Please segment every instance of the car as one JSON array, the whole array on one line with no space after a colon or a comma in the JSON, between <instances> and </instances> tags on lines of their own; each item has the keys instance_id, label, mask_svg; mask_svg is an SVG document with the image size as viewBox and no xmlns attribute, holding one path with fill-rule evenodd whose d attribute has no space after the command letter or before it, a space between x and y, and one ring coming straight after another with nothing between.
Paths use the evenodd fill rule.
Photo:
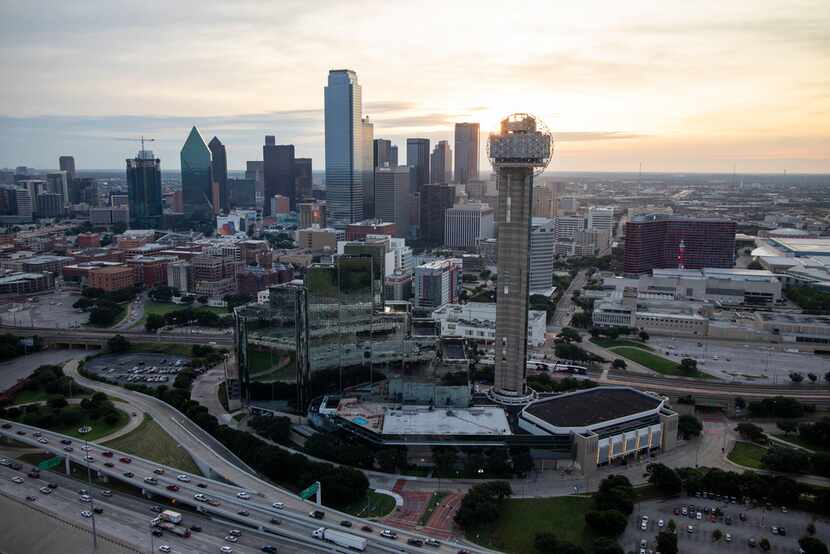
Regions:
<instances>
[{"instance_id":1,"label":"car","mask_svg":"<svg viewBox=\"0 0 830 554\"><path fill-rule=\"evenodd\" d=\"M166 486L166 489L175 492L180 490L179 486L174 484L173 484Z\"/></svg>"},{"instance_id":2,"label":"car","mask_svg":"<svg viewBox=\"0 0 830 554\"><path fill-rule=\"evenodd\" d=\"M202 527L198 525L191 525L190 528L191 531L196 532L202 532Z\"/></svg>"},{"instance_id":3,"label":"car","mask_svg":"<svg viewBox=\"0 0 830 554\"><path fill-rule=\"evenodd\" d=\"M730 533L726 533L724 537L726 542L731 542L732 540L732 536Z\"/></svg>"},{"instance_id":4,"label":"car","mask_svg":"<svg viewBox=\"0 0 830 554\"><path fill-rule=\"evenodd\" d=\"M441 542L435 539L431 538L425 538L425 543L430 546L436 547L440 547L441 546Z\"/></svg>"},{"instance_id":5,"label":"car","mask_svg":"<svg viewBox=\"0 0 830 554\"><path fill-rule=\"evenodd\" d=\"M755 538L749 538L747 541L748 546L752 548L755 548L757 544L757 542Z\"/></svg>"},{"instance_id":6,"label":"car","mask_svg":"<svg viewBox=\"0 0 830 554\"><path fill-rule=\"evenodd\" d=\"M160 468L155 468L152 472L158 475L162 475L165 473L164 469Z\"/></svg>"},{"instance_id":7,"label":"car","mask_svg":"<svg viewBox=\"0 0 830 554\"><path fill-rule=\"evenodd\" d=\"M132 478L134 477L134 473L129 471L124 473L123 472L123 476L127 478Z\"/></svg>"},{"instance_id":8,"label":"car","mask_svg":"<svg viewBox=\"0 0 830 554\"><path fill-rule=\"evenodd\" d=\"M277 548L272 545L264 545L261 549L262 552L265 552L271 554L276 554L277 552Z\"/></svg>"},{"instance_id":9,"label":"car","mask_svg":"<svg viewBox=\"0 0 830 554\"><path fill-rule=\"evenodd\" d=\"M639 549L639 554L647 554L646 549L642 548Z\"/></svg>"},{"instance_id":10,"label":"car","mask_svg":"<svg viewBox=\"0 0 830 554\"><path fill-rule=\"evenodd\" d=\"M688 525L687 528L687 533L691 534L694 533L694 526L692 525Z\"/></svg>"},{"instance_id":11,"label":"car","mask_svg":"<svg viewBox=\"0 0 830 554\"><path fill-rule=\"evenodd\" d=\"M9 423L3 423L2 426L3 429L9 429L13 426Z\"/></svg>"},{"instance_id":12,"label":"car","mask_svg":"<svg viewBox=\"0 0 830 554\"><path fill-rule=\"evenodd\" d=\"M37 439L37 441L41 444L48 444L48 440L45 438L42 437Z\"/></svg>"},{"instance_id":13,"label":"car","mask_svg":"<svg viewBox=\"0 0 830 554\"><path fill-rule=\"evenodd\" d=\"M325 515L324 511L318 510L314 510L310 512L309 511L309 516L315 519L321 520L324 519Z\"/></svg>"},{"instance_id":14,"label":"car","mask_svg":"<svg viewBox=\"0 0 830 554\"><path fill-rule=\"evenodd\" d=\"M268 521L272 524L279 525L281 525L282 521L279 518L273 517Z\"/></svg>"},{"instance_id":15,"label":"car","mask_svg":"<svg viewBox=\"0 0 830 554\"><path fill-rule=\"evenodd\" d=\"M380 535L384 537L384 538L388 538L394 540L398 539L397 538L397 534L391 530L389 529L385 529L381 531Z\"/></svg>"},{"instance_id":16,"label":"car","mask_svg":"<svg viewBox=\"0 0 830 554\"><path fill-rule=\"evenodd\" d=\"M79 501L83 503L90 503L91 501L91 496L86 494L82 494L79 498Z\"/></svg>"},{"instance_id":17,"label":"car","mask_svg":"<svg viewBox=\"0 0 830 554\"><path fill-rule=\"evenodd\" d=\"M688 515L688 509L685 505L681 507L681 514L684 516Z\"/></svg>"},{"instance_id":18,"label":"car","mask_svg":"<svg viewBox=\"0 0 830 554\"><path fill-rule=\"evenodd\" d=\"M21 430L18 430L16 433L17 435L22 436L26 435L26 432Z\"/></svg>"},{"instance_id":19,"label":"car","mask_svg":"<svg viewBox=\"0 0 830 554\"><path fill-rule=\"evenodd\" d=\"M189 482L192 480L191 479L188 475L182 474L178 475L177 475L176 479L182 482Z\"/></svg>"},{"instance_id":20,"label":"car","mask_svg":"<svg viewBox=\"0 0 830 554\"><path fill-rule=\"evenodd\" d=\"M30 496L26 496L26 500L31 502L35 502L37 499L36 497L29 495Z\"/></svg>"},{"instance_id":21,"label":"car","mask_svg":"<svg viewBox=\"0 0 830 554\"><path fill-rule=\"evenodd\" d=\"M642 520L640 524L640 528L642 531L646 531L648 527L648 524L646 520Z\"/></svg>"},{"instance_id":22,"label":"car","mask_svg":"<svg viewBox=\"0 0 830 554\"><path fill-rule=\"evenodd\" d=\"M145 479L144 477L144 482L151 485L157 485L158 483L157 479L156 479L152 477L146 477Z\"/></svg>"},{"instance_id":23,"label":"car","mask_svg":"<svg viewBox=\"0 0 830 554\"><path fill-rule=\"evenodd\" d=\"M234 543L238 542L238 538L234 536L230 535L224 537L224 541Z\"/></svg>"},{"instance_id":24,"label":"car","mask_svg":"<svg viewBox=\"0 0 830 554\"><path fill-rule=\"evenodd\" d=\"M424 545L424 541L418 538L410 538L407 540L407 544L412 546L421 547Z\"/></svg>"},{"instance_id":25,"label":"car","mask_svg":"<svg viewBox=\"0 0 830 554\"><path fill-rule=\"evenodd\" d=\"M42 487L38 490L43 494L51 494L52 491L53 490L46 486Z\"/></svg>"},{"instance_id":26,"label":"car","mask_svg":"<svg viewBox=\"0 0 830 554\"><path fill-rule=\"evenodd\" d=\"M771 532L773 535L777 535L778 533L778 527L776 526L772 526L771 528Z\"/></svg>"},{"instance_id":27,"label":"car","mask_svg":"<svg viewBox=\"0 0 830 554\"><path fill-rule=\"evenodd\" d=\"M368 525L365 525L361 527L361 530L368 533L372 533L373 531L372 527Z\"/></svg>"},{"instance_id":28,"label":"car","mask_svg":"<svg viewBox=\"0 0 830 554\"><path fill-rule=\"evenodd\" d=\"M21 484L25 481L24 480L23 478L19 476L16 476L12 478L11 481L17 484Z\"/></svg>"},{"instance_id":29,"label":"car","mask_svg":"<svg viewBox=\"0 0 830 554\"><path fill-rule=\"evenodd\" d=\"M673 513L675 516L680 515L680 508L674 508Z\"/></svg>"},{"instance_id":30,"label":"car","mask_svg":"<svg viewBox=\"0 0 830 554\"><path fill-rule=\"evenodd\" d=\"M784 536L786 536L786 530L785 528L781 526L778 530L779 535Z\"/></svg>"},{"instance_id":31,"label":"car","mask_svg":"<svg viewBox=\"0 0 830 554\"><path fill-rule=\"evenodd\" d=\"M157 505L154 505L150 508L152 512L157 513L161 513L163 510L161 506Z\"/></svg>"},{"instance_id":32,"label":"car","mask_svg":"<svg viewBox=\"0 0 830 554\"><path fill-rule=\"evenodd\" d=\"M237 529L232 529L228 531L229 535L236 537L240 537L241 535L241 531Z\"/></svg>"},{"instance_id":33,"label":"car","mask_svg":"<svg viewBox=\"0 0 830 554\"><path fill-rule=\"evenodd\" d=\"M112 491L110 490L102 490L100 494L105 497L112 497Z\"/></svg>"},{"instance_id":34,"label":"car","mask_svg":"<svg viewBox=\"0 0 830 554\"><path fill-rule=\"evenodd\" d=\"M731 516L725 516L724 518L724 522L726 525L730 525L732 524L732 520Z\"/></svg>"},{"instance_id":35,"label":"car","mask_svg":"<svg viewBox=\"0 0 830 554\"><path fill-rule=\"evenodd\" d=\"M344 527L350 528L352 527L352 523L350 521L346 520L342 520L341 522L340 520L340 525Z\"/></svg>"},{"instance_id":36,"label":"car","mask_svg":"<svg viewBox=\"0 0 830 554\"><path fill-rule=\"evenodd\" d=\"M660 519L657 524L658 526L658 528L660 528L664 527L664 520Z\"/></svg>"},{"instance_id":37,"label":"car","mask_svg":"<svg viewBox=\"0 0 830 554\"><path fill-rule=\"evenodd\" d=\"M220 505L220 502L217 500L212 498L208 498L207 503L210 505L215 507Z\"/></svg>"},{"instance_id":38,"label":"car","mask_svg":"<svg viewBox=\"0 0 830 554\"><path fill-rule=\"evenodd\" d=\"M103 512L103 508L99 507L96 507L92 509L95 514L102 514Z\"/></svg>"},{"instance_id":39,"label":"car","mask_svg":"<svg viewBox=\"0 0 830 554\"><path fill-rule=\"evenodd\" d=\"M703 515L702 513L698 511L696 514L696 519L698 520L702 520Z\"/></svg>"},{"instance_id":40,"label":"car","mask_svg":"<svg viewBox=\"0 0 830 554\"><path fill-rule=\"evenodd\" d=\"M272 505L273 508L281 510L285 508L285 504L282 502L274 502Z\"/></svg>"},{"instance_id":41,"label":"car","mask_svg":"<svg viewBox=\"0 0 830 554\"><path fill-rule=\"evenodd\" d=\"M90 463L92 463L96 460L95 459L93 456L89 455L88 454L85 458L86 461Z\"/></svg>"},{"instance_id":42,"label":"car","mask_svg":"<svg viewBox=\"0 0 830 554\"><path fill-rule=\"evenodd\" d=\"M37 431L33 433L33 436L37 438L42 437L42 433L38 431Z\"/></svg>"},{"instance_id":43,"label":"car","mask_svg":"<svg viewBox=\"0 0 830 554\"><path fill-rule=\"evenodd\" d=\"M152 533L153 536L158 537L162 536L163 535L163 531L159 529L153 529L151 533Z\"/></svg>"},{"instance_id":44,"label":"car","mask_svg":"<svg viewBox=\"0 0 830 554\"><path fill-rule=\"evenodd\" d=\"M69 439L62 439L60 442L61 444L68 445L72 444L72 441Z\"/></svg>"},{"instance_id":45,"label":"car","mask_svg":"<svg viewBox=\"0 0 830 554\"><path fill-rule=\"evenodd\" d=\"M220 548L220 552L224 554L229 554L233 553L233 549L231 547L227 546L223 546L221 547Z\"/></svg>"},{"instance_id":46,"label":"car","mask_svg":"<svg viewBox=\"0 0 830 554\"><path fill-rule=\"evenodd\" d=\"M251 498L251 495L248 493L244 491L242 491L236 494L238 498L246 500Z\"/></svg>"},{"instance_id":47,"label":"car","mask_svg":"<svg viewBox=\"0 0 830 554\"><path fill-rule=\"evenodd\" d=\"M197 486L198 488L202 488L203 489L207 488L207 485L204 483L198 483Z\"/></svg>"},{"instance_id":48,"label":"car","mask_svg":"<svg viewBox=\"0 0 830 554\"><path fill-rule=\"evenodd\" d=\"M80 512L81 516L85 518L91 518L93 514L92 513L91 511L86 511L86 510Z\"/></svg>"},{"instance_id":49,"label":"car","mask_svg":"<svg viewBox=\"0 0 830 554\"><path fill-rule=\"evenodd\" d=\"M114 464L111 462L106 462L105 461L104 466L110 468L114 467Z\"/></svg>"},{"instance_id":50,"label":"car","mask_svg":"<svg viewBox=\"0 0 830 554\"><path fill-rule=\"evenodd\" d=\"M88 446L89 445L85 445L81 447L81 450L84 452L88 452L92 450L92 447Z\"/></svg>"},{"instance_id":51,"label":"car","mask_svg":"<svg viewBox=\"0 0 830 554\"><path fill-rule=\"evenodd\" d=\"M78 492L79 495L88 495L89 493L90 492L86 489L80 489Z\"/></svg>"},{"instance_id":52,"label":"car","mask_svg":"<svg viewBox=\"0 0 830 554\"><path fill-rule=\"evenodd\" d=\"M72 452L74 451L73 447L69 446L67 446L62 449L67 452Z\"/></svg>"},{"instance_id":53,"label":"car","mask_svg":"<svg viewBox=\"0 0 830 554\"><path fill-rule=\"evenodd\" d=\"M194 494L193 498L198 501L201 502L206 502L208 499L206 495L199 493L195 494Z\"/></svg>"},{"instance_id":54,"label":"car","mask_svg":"<svg viewBox=\"0 0 830 554\"><path fill-rule=\"evenodd\" d=\"M648 544L647 540L645 539L641 539L640 544L640 548L644 549L647 548Z\"/></svg>"},{"instance_id":55,"label":"car","mask_svg":"<svg viewBox=\"0 0 830 554\"><path fill-rule=\"evenodd\" d=\"M104 457L111 458L112 458L114 454L113 453L112 451L105 451L100 454Z\"/></svg>"},{"instance_id":56,"label":"car","mask_svg":"<svg viewBox=\"0 0 830 554\"><path fill-rule=\"evenodd\" d=\"M120 459L119 457L119 462L126 464L128 464L132 462L132 459L128 457L121 457Z\"/></svg>"},{"instance_id":57,"label":"car","mask_svg":"<svg viewBox=\"0 0 830 554\"><path fill-rule=\"evenodd\" d=\"M0 458L0 466L4 466L8 467L11 463L7 458Z\"/></svg>"},{"instance_id":58,"label":"car","mask_svg":"<svg viewBox=\"0 0 830 554\"><path fill-rule=\"evenodd\" d=\"M782 506L781 508L781 512L784 513L788 513L788 510L786 506Z\"/></svg>"},{"instance_id":59,"label":"car","mask_svg":"<svg viewBox=\"0 0 830 554\"><path fill-rule=\"evenodd\" d=\"M742 521L746 521L747 519L747 517L745 513L741 512L740 514L739 512L739 519Z\"/></svg>"},{"instance_id":60,"label":"car","mask_svg":"<svg viewBox=\"0 0 830 554\"><path fill-rule=\"evenodd\" d=\"M238 515L245 517L251 516L250 515L250 513L246 510L243 509L243 510L238 511Z\"/></svg>"},{"instance_id":61,"label":"car","mask_svg":"<svg viewBox=\"0 0 830 554\"><path fill-rule=\"evenodd\" d=\"M169 553L171 552L171 548L169 545L163 544L159 546L158 549L160 552Z\"/></svg>"}]
</instances>

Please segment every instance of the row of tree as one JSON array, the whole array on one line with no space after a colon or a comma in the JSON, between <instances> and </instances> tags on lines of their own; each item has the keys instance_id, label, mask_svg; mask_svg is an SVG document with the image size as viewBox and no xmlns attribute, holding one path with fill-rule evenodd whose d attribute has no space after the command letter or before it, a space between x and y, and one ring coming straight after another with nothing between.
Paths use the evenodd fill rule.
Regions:
<instances>
[{"instance_id":1,"label":"row of tree","mask_svg":"<svg viewBox=\"0 0 830 554\"><path fill-rule=\"evenodd\" d=\"M38 336L33 337L33 343L32 347L26 346L25 339L12 334L7 334L0 335L0 362L7 361L15 358L41 349L41 342Z\"/></svg>"},{"instance_id":2,"label":"row of tree","mask_svg":"<svg viewBox=\"0 0 830 554\"><path fill-rule=\"evenodd\" d=\"M96 392L91 397L82 399L79 405L70 405L64 395L55 395L50 397L45 404L31 404L21 407L14 406L0 409L0 417L18 421L24 424L47 429L57 429L76 426L86 421L103 421L109 425L113 425L119 421L119 413L110 399L104 393Z\"/></svg>"},{"instance_id":3,"label":"row of tree","mask_svg":"<svg viewBox=\"0 0 830 554\"><path fill-rule=\"evenodd\" d=\"M781 396L777 396L772 398L766 398L759 401L752 401L748 403L747 409L751 417L760 418L798 418L815 411L815 405L804 404L793 398L788 398Z\"/></svg>"},{"instance_id":4,"label":"row of tree","mask_svg":"<svg viewBox=\"0 0 830 554\"><path fill-rule=\"evenodd\" d=\"M213 310L201 308L197 308L193 309L188 307L180 310L173 311L163 314L149 314L146 319L145 324L145 329L149 332L153 332L165 326L179 326L193 324L204 327L210 327L214 328L225 327L229 327L233 325L233 316L230 315L222 316L218 314Z\"/></svg>"}]
</instances>

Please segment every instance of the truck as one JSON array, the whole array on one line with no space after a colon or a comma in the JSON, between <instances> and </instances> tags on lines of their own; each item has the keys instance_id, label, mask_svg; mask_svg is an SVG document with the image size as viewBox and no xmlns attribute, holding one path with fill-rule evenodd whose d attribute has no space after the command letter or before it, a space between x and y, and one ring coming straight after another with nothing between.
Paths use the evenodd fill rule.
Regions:
<instances>
[{"instance_id":1,"label":"truck","mask_svg":"<svg viewBox=\"0 0 830 554\"><path fill-rule=\"evenodd\" d=\"M169 510L165 510L158 516L152 520L152 526L172 533L183 538L187 538L191 536L191 530L184 526L178 525L181 521L182 517L180 513Z\"/></svg>"},{"instance_id":2,"label":"truck","mask_svg":"<svg viewBox=\"0 0 830 554\"><path fill-rule=\"evenodd\" d=\"M322 527L312 532L312 537L343 547L362 552L366 549L367 541L365 538L346 533L333 529Z\"/></svg>"}]
</instances>

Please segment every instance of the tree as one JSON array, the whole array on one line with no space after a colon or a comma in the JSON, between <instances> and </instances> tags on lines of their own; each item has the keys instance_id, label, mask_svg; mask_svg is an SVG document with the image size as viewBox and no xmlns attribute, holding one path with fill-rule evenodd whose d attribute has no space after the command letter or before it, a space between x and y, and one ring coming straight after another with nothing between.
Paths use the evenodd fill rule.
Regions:
<instances>
[{"instance_id":1,"label":"tree","mask_svg":"<svg viewBox=\"0 0 830 554\"><path fill-rule=\"evenodd\" d=\"M203 305L208 303L209 297L205 295L203 295L198 297L197 298L197 302Z\"/></svg>"},{"instance_id":2,"label":"tree","mask_svg":"<svg viewBox=\"0 0 830 554\"><path fill-rule=\"evenodd\" d=\"M777 421L776 424L779 429L784 432L785 435L788 435L792 433L796 433L798 430L798 423L794 421L790 420L783 420L781 421Z\"/></svg>"},{"instance_id":3,"label":"tree","mask_svg":"<svg viewBox=\"0 0 830 554\"><path fill-rule=\"evenodd\" d=\"M627 368L627 364L623 359L617 358L613 360L612 364L612 368L617 369L625 370Z\"/></svg>"},{"instance_id":4,"label":"tree","mask_svg":"<svg viewBox=\"0 0 830 554\"><path fill-rule=\"evenodd\" d=\"M402 468L401 461L405 462L405 457L402 461L398 449L392 448L385 448L376 453L376 461L380 470L388 473L392 473L401 466Z\"/></svg>"},{"instance_id":5,"label":"tree","mask_svg":"<svg viewBox=\"0 0 830 554\"><path fill-rule=\"evenodd\" d=\"M600 537L593 542L591 550L591 554L624 554L622 547L613 539L605 537Z\"/></svg>"},{"instance_id":6,"label":"tree","mask_svg":"<svg viewBox=\"0 0 830 554\"><path fill-rule=\"evenodd\" d=\"M671 468L663 464L657 463L648 465L649 478L649 482L662 492L671 495L679 493L682 487L682 481L675 471Z\"/></svg>"},{"instance_id":7,"label":"tree","mask_svg":"<svg viewBox=\"0 0 830 554\"><path fill-rule=\"evenodd\" d=\"M548 532L537 533L534 539L534 546L537 551L542 554L553 554L558 551L559 545L559 541L555 534Z\"/></svg>"},{"instance_id":8,"label":"tree","mask_svg":"<svg viewBox=\"0 0 830 554\"><path fill-rule=\"evenodd\" d=\"M715 529L712 534L713 541L720 541L723 537L723 532L719 529Z\"/></svg>"},{"instance_id":9,"label":"tree","mask_svg":"<svg viewBox=\"0 0 830 554\"><path fill-rule=\"evenodd\" d=\"M64 396L52 396L47 401L47 406L54 410L59 410L67 406L68 402Z\"/></svg>"},{"instance_id":10,"label":"tree","mask_svg":"<svg viewBox=\"0 0 830 554\"><path fill-rule=\"evenodd\" d=\"M747 405L745 400L741 397L736 397L734 400L735 405L736 409L741 410L745 409Z\"/></svg>"},{"instance_id":11,"label":"tree","mask_svg":"<svg viewBox=\"0 0 830 554\"><path fill-rule=\"evenodd\" d=\"M828 554L828 549L825 543L819 539L811 536L806 536L801 538L798 542L801 549L804 554Z\"/></svg>"},{"instance_id":12,"label":"tree","mask_svg":"<svg viewBox=\"0 0 830 554\"><path fill-rule=\"evenodd\" d=\"M816 383L818 379L818 376L814 373L811 372L807 374L807 376L812 383Z\"/></svg>"},{"instance_id":13,"label":"tree","mask_svg":"<svg viewBox=\"0 0 830 554\"><path fill-rule=\"evenodd\" d=\"M747 269L754 270L760 270L764 269L763 265L756 259L752 261L747 265Z\"/></svg>"},{"instance_id":14,"label":"tree","mask_svg":"<svg viewBox=\"0 0 830 554\"><path fill-rule=\"evenodd\" d=\"M672 533L676 533L677 526L675 521L673 520L675 519L670 519L668 523L667 524L667 529Z\"/></svg>"},{"instance_id":15,"label":"tree","mask_svg":"<svg viewBox=\"0 0 830 554\"><path fill-rule=\"evenodd\" d=\"M586 524L600 535L607 536L618 536L623 533L627 525L627 516L618 510L610 510L600 511L594 510L586 513L585 518Z\"/></svg>"},{"instance_id":16,"label":"tree","mask_svg":"<svg viewBox=\"0 0 830 554\"><path fill-rule=\"evenodd\" d=\"M690 414L684 414L678 417L678 436L686 440L692 437L696 437L701 434L703 426L699 419Z\"/></svg>"},{"instance_id":17,"label":"tree","mask_svg":"<svg viewBox=\"0 0 830 554\"><path fill-rule=\"evenodd\" d=\"M678 554L677 537L676 533L670 532L662 531L658 533L656 540L656 551L662 554Z\"/></svg>"},{"instance_id":18,"label":"tree","mask_svg":"<svg viewBox=\"0 0 830 554\"><path fill-rule=\"evenodd\" d=\"M741 423L736 426L736 430L742 438L763 444L767 442L766 436L762 428L754 424L748 423Z\"/></svg>"},{"instance_id":19,"label":"tree","mask_svg":"<svg viewBox=\"0 0 830 554\"><path fill-rule=\"evenodd\" d=\"M802 373L798 372L789 372L789 377L793 383L800 383L804 380L804 376Z\"/></svg>"},{"instance_id":20,"label":"tree","mask_svg":"<svg viewBox=\"0 0 830 554\"><path fill-rule=\"evenodd\" d=\"M566 327L561 330L558 337L567 342L575 342L580 343L582 340L582 338L578 331L570 327Z\"/></svg>"},{"instance_id":21,"label":"tree","mask_svg":"<svg viewBox=\"0 0 830 554\"><path fill-rule=\"evenodd\" d=\"M483 483L472 487L464 497L454 519L462 528L467 529L479 527L487 527L498 519L504 499L510 496L512 492L509 483L501 481Z\"/></svg>"},{"instance_id":22,"label":"tree","mask_svg":"<svg viewBox=\"0 0 830 554\"><path fill-rule=\"evenodd\" d=\"M116 353L122 353L127 351L130 349L131 345L129 341L126 338L119 334L118 334L107 340L107 348L109 352Z\"/></svg>"},{"instance_id":23,"label":"tree","mask_svg":"<svg viewBox=\"0 0 830 554\"><path fill-rule=\"evenodd\" d=\"M805 451L775 446L765 452L761 460L765 467L775 471L802 473L807 471L810 466L810 457Z\"/></svg>"},{"instance_id":24,"label":"tree","mask_svg":"<svg viewBox=\"0 0 830 554\"><path fill-rule=\"evenodd\" d=\"M145 322L145 330L149 332L154 332L159 329L165 325L165 319L163 315L152 313L147 315Z\"/></svg>"},{"instance_id":25,"label":"tree","mask_svg":"<svg viewBox=\"0 0 830 554\"><path fill-rule=\"evenodd\" d=\"M764 537L760 539L759 543L759 547L764 551L769 551L771 547L771 545L769 541L766 537Z\"/></svg>"},{"instance_id":26,"label":"tree","mask_svg":"<svg viewBox=\"0 0 830 554\"><path fill-rule=\"evenodd\" d=\"M638 336L642 342L646 342L648 341L650 337L648 333L646 331L642 330L643 331L640 331Z\"/></svg>"},{"instance_id":27,"label":"tree","mask_svg":"<svg viewBox=\"0 0 830 554\"><path fill-rule=\"evenodd\" d=\"M695 373L697 370L697 360L690 358L683 358L680 363L680 368L684 373L691 374Z\"/></svg>"},{"instance_id":28,"label":"tree","mask_svg":"<svg viewBox=\"0 0 830 554\"><path fill-rule=\"evenodd\" d=\"M555 345L555 354L557 358L575 361L588 361L590 357L589 353L574 344L562 342Z\"/></svg>"},{"instance_id":29,"label":"tree","mask_svg":"<svg viewBox=\"0 0 830 554\"><path fill-rule=\"evenodd\" d=\"M594 496L594 504L595 510L601 511L616 510L628 515L632 514L633 510L635 496L633 488L630 482L625 476L617 475L611 475L601 481L599 489Z\"/></svg>"}]
</instances>

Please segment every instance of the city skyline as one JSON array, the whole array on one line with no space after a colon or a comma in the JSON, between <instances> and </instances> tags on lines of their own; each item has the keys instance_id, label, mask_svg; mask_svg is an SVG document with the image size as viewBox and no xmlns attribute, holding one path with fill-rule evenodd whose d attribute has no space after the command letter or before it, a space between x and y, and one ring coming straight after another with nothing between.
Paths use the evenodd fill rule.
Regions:
<instances>
[{"instance_id":1,"label":"city skyline","mask_svg":"<svg viewBox=\"0 0 830 554\"><path fill-rule=\"evenodd\" d=\"M462 121L481 121L483 138L505 114L522 109L548 121L561 150L550 170L636 171L640 163L648 171L830 172L830 84L822 77L830 66L830 45L825 37L830 17L822 2L800 2L798 6L741 2L664 10L641 3L623 6L597 3L589 20L583 7L521 6L507 14L497 4L448 5L441 19L425 18L421 30L410 38L395 31L402 9L382 4L362 4L359 10L374 14L370 22L355 22L359 30L342 26L352 5L298 6L199 3L199 10L185 2L163 7L152 4L130 7L105 4L55 5L49 11L19 3L5 6L0 43L8 53L0 64L8 83L0 93L0 166L56 167L58 154L74 155L78 168L118 168L134 147L111 139L145 134L160 139L153 145L165 169L177 169L177 148L193 124L228 145L228 169L240 170L246 160L257 160L262 135L275 134L279 143L294 144L299 155L323 161L323 101L321 89L330 68L353 68L364 88L364 114L373 118L375 137L389 138L400 147L409 136L452 141L453 124ZM504 23L523 26L523 38L512 45L492 39ZM443 44L441 49L422 49L423 36ZM433 13L436 7L427 3L415 9ZM322 39L315 28L332 28ZM375 55L383 43L384 57Z\"/></svg>"}]
</instances>

